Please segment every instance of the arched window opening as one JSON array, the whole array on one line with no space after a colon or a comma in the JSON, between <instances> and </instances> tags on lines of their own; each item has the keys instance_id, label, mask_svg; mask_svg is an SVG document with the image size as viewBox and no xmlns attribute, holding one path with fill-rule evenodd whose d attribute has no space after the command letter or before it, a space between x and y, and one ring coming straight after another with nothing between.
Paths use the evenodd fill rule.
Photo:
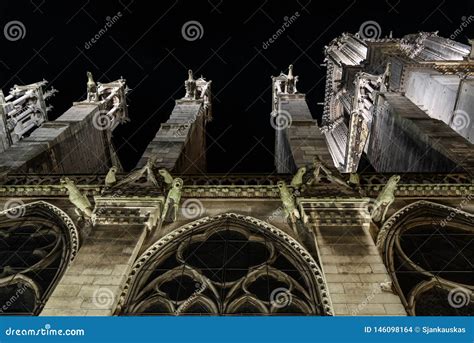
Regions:
<instances>
[{"instance_id":1,"label":"arched window opening","mask_svg":"<svg viewBox=\"0 0 474 343\"><path fill-rule=\"evenodd\" d=\"M399 211L386 222L379 235L378 243L383 252L386 263L395 285L410 315L432 316L439 315L474 315L474 265L474 215L446 206L425 201L419 201Z\"/></svg>"},{"instance_id":2,"label":"arched window opening","mask_svg":"<svg viewBox=\"0 0 474 343\"><path fill-rule=\"evenodd\" d=\"M216 217L204 218L174 231L157 242L140 257L127 284L119 309L120 315L331 315L332 311L324 280L316 262L303 248L300 244L280 230L256 219L234 214L225 214Z\"/></svg>"},{"instance_id":3,"label":"arched window opening","mask_svg":"<svg viewBox=\"0 0 474 343\"><path fill-rule=\"evenodd\" d=\"M74 258L78 245L78 233L71 219L60 209L50 204L41 201L25 205L21 204L0 212L0 315L38 315L43 308L45 303L64 271L68 263Z\"/></svg>"}]
</instances>

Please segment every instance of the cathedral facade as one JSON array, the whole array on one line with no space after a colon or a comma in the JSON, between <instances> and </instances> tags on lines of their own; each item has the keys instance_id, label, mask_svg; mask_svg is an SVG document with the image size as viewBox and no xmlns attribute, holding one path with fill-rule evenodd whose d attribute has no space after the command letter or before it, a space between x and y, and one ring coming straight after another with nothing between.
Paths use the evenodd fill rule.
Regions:
<instances>
[{"instance_id":1,"label":"cathedral facade","mask_svg":"<svg viewBox=\"0 0 474 343\"><path fill-rule=\"evenodd\" d=\"M48 120L49 103L55 91L44 82L14 87L7 96L0 92L0 201L0 314L88 316L101 315L306 315L335 316L358 315L474 315L474 204L474 126L474 48L424 31L401 38L367 39L347 33L331 41L325 49L326 91L321 124L312 118L303 90L298 88L297 66L290 66L287 72L272 77L272 108L268 119L275 130L275 174L206 174L206 126L213 115L211 82L190 72L169 119L160 128L131 172L124 172L111 140L115 127L134 118L127 110L127 87L124 78L110 83L97 83L88 72L87 95L54 121Z\"/></svg>"}]
</instances>

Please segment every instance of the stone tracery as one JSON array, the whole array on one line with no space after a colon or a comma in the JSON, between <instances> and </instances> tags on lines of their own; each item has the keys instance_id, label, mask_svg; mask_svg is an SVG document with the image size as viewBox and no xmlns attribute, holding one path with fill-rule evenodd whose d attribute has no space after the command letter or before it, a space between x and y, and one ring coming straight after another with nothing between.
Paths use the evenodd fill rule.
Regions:
<instances>
[{"instance_id":1,"label":"stone tracery","mask_svg":"<svg viewBox=\"0 0 474 343\"><path fill-rule=\"evenodd\" d=\"M40 201L22 205L16 206L0 212L0 302L3 306L0 310L0 314L9 314L38 315L69 262L73 260L78 250L79 234L72 220L60 209L46 202Z\"/></svg>"},{"instance_id":2,"label":"stone tracery","mask_svg":"<svg viewBox=\"0 0 474 343\"><path fill-rule=\"evenodd\" d=\"M128 281L121 302L121 315L154 314L220 314L224 315L247 314L286 314L331 315L332 311L324 280L317 264L301 245L280 230L253 218L230 213L213 217L207 217L187 225L174 231L157 242L140 257Z\"/></svg>"},{"instance_id":3,"label":"stone tracery","mask_svg":"<svg viewBox=\"0 0 474 343\"><path fill-rule=\"evenodd\" d=\"M473 256L473 242L474 232L473 227L474 215L462 211L458 209L426 201L418 201L407 206L393 215L382 228L377 239L377 244L382 251L385 262L394 282L395 288L400 295L408 313L412 315L467 315L474 310L472 293L474 289L472 266Z\"/></svg>"}]
</instances>

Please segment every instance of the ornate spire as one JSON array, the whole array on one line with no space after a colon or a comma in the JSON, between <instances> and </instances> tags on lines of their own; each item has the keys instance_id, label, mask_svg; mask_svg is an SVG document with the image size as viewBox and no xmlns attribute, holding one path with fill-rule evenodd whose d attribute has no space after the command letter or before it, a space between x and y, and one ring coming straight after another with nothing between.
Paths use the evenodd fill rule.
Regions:
<instances>
[{"instance_id":1,"label":"ornate spire","mask_svg":"<svg viewBox=\"0 0 474 343\"><path fill-rule=\"evenodd\" d=\"M278 99L279 95L286 94L284 95L291 94L297 94L298 92L296 86L298 80L298 76L294 76L293 71L293 66L294 65L290 64L288 70L288 75L281 72L279 76L272 76L272 88L273 98L272 111L272 115L275 116L277 112L277 107Z\"/></svg>"}]
</instances>

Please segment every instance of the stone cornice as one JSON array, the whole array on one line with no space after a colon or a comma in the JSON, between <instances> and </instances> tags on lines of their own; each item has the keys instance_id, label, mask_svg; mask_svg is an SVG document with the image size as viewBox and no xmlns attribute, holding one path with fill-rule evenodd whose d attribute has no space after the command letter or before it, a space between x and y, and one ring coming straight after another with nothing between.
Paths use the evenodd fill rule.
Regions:
<instances>
[{"instance_id":1,"label":"stone cornice","mask_svg":"<svg viewBox=\"0 0 474 343\"><path fill-rule=\"evenodd\" d=\"M279 195L276 184L277 180L291 181L291 175L233 175L229 176L213 175L205 176L183 175L184 183L182 194L183 198L267 198L278 199ZM474 184L467 174L404 174L395 192L396 198L446 198L461 197L474 193ZM66 189L59 183L60 176L22 175L13 175L5 178L0 186L0 197L23 197L28 198L61 197L67 197ZM378 174L366 174L360 176L362 195L342 189L321 185L309 188L301 193L301 197L314 198L346 198L377 197L390 175ZM91 175L67 175L85 195L99 197L104 189L103 176ZM120 194L106 195L121 199L128 197L141 198L166 196L156 189L148 191L146 187L129 189L125 187ZM125 176L118 175L118 181Z\"/></svg>"}]
</instances>

